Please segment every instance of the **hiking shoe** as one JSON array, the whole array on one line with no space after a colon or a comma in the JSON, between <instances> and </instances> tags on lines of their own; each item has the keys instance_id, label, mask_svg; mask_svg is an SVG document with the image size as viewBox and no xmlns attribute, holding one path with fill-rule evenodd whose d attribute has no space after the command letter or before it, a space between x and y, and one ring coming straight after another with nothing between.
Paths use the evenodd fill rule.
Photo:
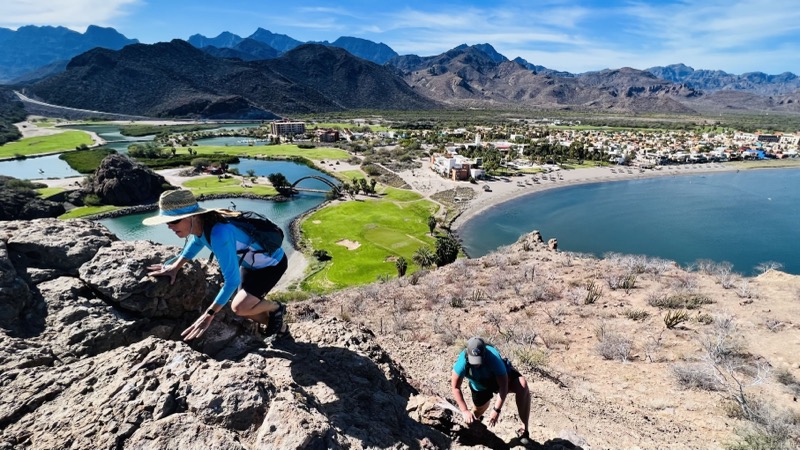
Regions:
<instances>
[{"instance_id":1,"label":"hiking shoe","mask_svg":"<svg viewBox=\"0 0 800 450\"><path fill-rule=\"evenodd\" d=\"M519 441L522 445L526 445L530 443L530 439L528 430L520 429L517 431L517 435L519 439Z\"/></svg>"},{"instance_id":2,"label":"hiking shoe","mask_svg":"<svg viewBox=\"0 0 800 450\"><path fill-rule=\"evenodd\" d=\"M283 329L284 322L284 318L286 310L286 305L283 303L279 303L278 309L274 311L269 314L269 322L266 327L263 334L267 337L279 334L282 335L288 334L288 328L283 332L280 331Z\"/></svg>"}]
</instances>

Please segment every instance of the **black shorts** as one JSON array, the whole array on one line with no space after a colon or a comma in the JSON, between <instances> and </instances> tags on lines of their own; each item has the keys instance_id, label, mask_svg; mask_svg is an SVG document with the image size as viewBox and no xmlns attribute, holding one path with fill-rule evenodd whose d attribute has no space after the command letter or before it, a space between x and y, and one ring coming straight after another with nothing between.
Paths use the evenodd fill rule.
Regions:
<instances>
[{"instance_id":1,"label":"black shorts","mask_svg":"<svg viewBox=\"0 0 800 450\"><path fill-rule=\"evenodd\" d=\"M482 383L487 389L479 391L474 390L471 385L469 385L471 393L473 404L477 407L483 406L489 402L495 393L499 393L499 387L495 378ZM510 383L522 375L505 359L508 378Z\"/></svg>"},{"instance_id":2,"label":"black shorts","mask_svg":"<svg viewBox=\"0 0 800 450\"><path fill-rule=\"evenodd\" d=\"M262 298L275 286L286 271L288 267L288 259L285 253L280 262L276 265L258 269L250 269L240 268L241 283L240 288L249 294L257 297Z\"/></svg>"}]
</instances>

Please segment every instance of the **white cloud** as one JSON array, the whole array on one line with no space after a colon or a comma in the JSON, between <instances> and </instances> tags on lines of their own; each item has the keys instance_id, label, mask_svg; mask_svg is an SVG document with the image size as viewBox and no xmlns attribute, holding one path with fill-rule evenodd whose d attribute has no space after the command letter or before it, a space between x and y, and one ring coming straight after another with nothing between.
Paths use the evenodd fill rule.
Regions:
<instances>
[{"instance_id":1,"label":"white cloud","mask_svg":"<svg viewBox=\"0 0 800 450\"><path fill-rule=\"evenodd\" d=\"M141 3L141 0L49 0L45 1L33 0L4 0L0 17L0 27L15 29L25 25L61 25L81 32L89 25L107 25L114 19L128 14L126 8Z\"/></svg>"}]
</instances>

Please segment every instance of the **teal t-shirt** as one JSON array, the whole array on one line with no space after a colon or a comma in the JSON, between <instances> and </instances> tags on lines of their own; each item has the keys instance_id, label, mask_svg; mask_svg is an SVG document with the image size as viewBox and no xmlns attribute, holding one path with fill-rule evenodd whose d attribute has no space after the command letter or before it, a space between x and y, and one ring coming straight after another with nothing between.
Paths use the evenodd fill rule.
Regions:
<instances>
[{"instance_id":1,"label":"teal t-shirt","mask_svg":"<svg viewBox=\"0 0 800 450\"><path fill-rule=\"evenodd\" d=\"M498 350L487 344L485 354L483 359L483 363L479 366L472 366L468 365L466 354L466 350L462 351L456 361L453 367L453 371L458 375L467 379L472 389L476 391L483 391L488 389L497 376L507 375L507 368Z\"/></svg>"}]
</instances>

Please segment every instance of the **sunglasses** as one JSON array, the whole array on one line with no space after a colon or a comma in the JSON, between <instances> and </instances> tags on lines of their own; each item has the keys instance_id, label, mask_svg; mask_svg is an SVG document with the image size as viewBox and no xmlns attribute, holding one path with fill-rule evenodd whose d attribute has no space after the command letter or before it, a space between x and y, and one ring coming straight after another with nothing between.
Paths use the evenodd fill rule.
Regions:
<instances>
[{"instance_id":1,"label":"sunglasses","mask_svg":"<svg viewBox=\"0 0 800 450\"><path fill-rule=\"evenodd\" d=\"M183 220L183 218L182 218L167 222L167 225L175 225L179 223L179 222Z\"/></svg>"}]
</instances>

